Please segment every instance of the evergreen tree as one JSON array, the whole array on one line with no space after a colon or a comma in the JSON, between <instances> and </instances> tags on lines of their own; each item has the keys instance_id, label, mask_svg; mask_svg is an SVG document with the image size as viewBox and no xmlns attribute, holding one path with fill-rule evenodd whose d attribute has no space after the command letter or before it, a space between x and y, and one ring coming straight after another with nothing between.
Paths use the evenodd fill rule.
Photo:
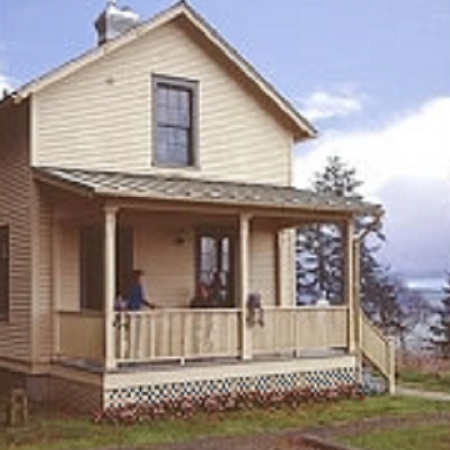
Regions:
<instances>
[{"instance_id":1,"label":"evergreen tree","mask_svg":"<svg viewBox=\"0 0 450 450\"><path fill-rule=\"evenodd\" d=\"M300 303L307 304L312 303L324 294L325 294L332 304L336 304L342 302L344 291L343 277L344 275L344 264L341 227L331 224L316 224L314 225L309 225L299 228L297 235L297 257L296 261L297 269L297 289L299 296Z\"/></svg>"},{"instance_id":2,"label":"evergreen tree","mask_svg":"<svg viewBox=\"0 0 450 450\"><path fill-rule=\"evenodd\" d=\"M322 224L306 225L299 228L297 233L296 254L298 304L308 304L313 302L324 293L332 304L342 303L345 287L343 282L345 268L343 230L339 224L323 223ZM328 162L323 173L318 173L313 184L313 189L316 193L337 195L341 197L360 198L357 190L361 183L355 178L355 169L348 169L339 157L331 157Z\"/></svg>"},{"instance_id":3,"label":"evergreen tree","mask_svg":"<svg viewBox=\"0 0 450 450\"><path fill-rule=\"evenodd\" d=\"M440 357L447 360L450 359L450 272L449 272L446 286L443 289L444 297L442 301L442 306L437 310L438 320L436 324L430 327L430 331L432 336L430 340L432 345L437 351Z\"/></svg>"},{"instance_id":4,"label":"evergreen tree","mask_svg":"<svg viewBox=\"0 0 450 450\"><path fill-rule=\"evenodd\" d=\"M343 230L338 224L317 224L303 226L298 229L296 251L298 304L312 303L324 292L332 304L341 303L344 299L344 277L345 263ZM397 296L397 288L390 276L387 269L381 266L374 255L384 240L381 224L379 227L370 232L360 246L361 302L364 310L375 323L388 332L397 334L401 333L403 320L402 311L396 300ZM355 170L349 167L337 156L329 159L323 173L318 173L312 187L315 192L354 199L363 198L359 192L362 182L357 179ZM364 230L371 218L363 217L357 217L354 226L357 234Z\"/></svg>"}]
</instances>

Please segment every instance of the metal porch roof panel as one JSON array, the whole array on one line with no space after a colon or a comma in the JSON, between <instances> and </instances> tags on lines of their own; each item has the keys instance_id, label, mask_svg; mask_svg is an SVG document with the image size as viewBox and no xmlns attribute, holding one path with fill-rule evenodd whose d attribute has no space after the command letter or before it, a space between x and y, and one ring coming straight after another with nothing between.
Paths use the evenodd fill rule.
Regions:
<instances>
[{"instance_id":1,"label":"metal porch roof panel","mask_svg":"<svg viewBox=\"0 0 450 450\"><path fill-rule=\"evenodd\" d=\"M57 182L82 189L91 194L99 196L144 199L209 203L228 205L238 205L252 207L279 208L288 209L365 214L379 214L382 210L379 205L367 203L358 198L346 198L329 195L319 194L312 191L272 185L239 183L164 176L149 174L134 174L117 172L91 171L76 169L40 167L34 169L35 177L44 182Z\"/></svg>"}]
</instances>

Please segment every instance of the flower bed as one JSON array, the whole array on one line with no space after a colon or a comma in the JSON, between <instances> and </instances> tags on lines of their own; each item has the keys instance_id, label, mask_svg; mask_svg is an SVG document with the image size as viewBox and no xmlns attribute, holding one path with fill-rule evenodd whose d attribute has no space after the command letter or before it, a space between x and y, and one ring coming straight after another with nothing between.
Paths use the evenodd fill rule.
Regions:
<instances>
[{"instance_id":1,"label":"flower bed","mask_svg":"<svg viewBox=\"0 0 450 450\"><path fill-rule=\"evenodd\" d=\"M256 408L269 409L277 409L283 407L297 408L304 404L314 402L334 402L345 399L364 399L364 393L360 386L354 385L343 385L335 388L316 390L309 388L298 388L282 391L260 391L238 392L205 396L193 396L163 401L157 403L139 404L133 404L117 407L110 407L103 411L94 412L94 422L102 423L132 424L174 417L188 419L198 412L202 412L210 414L217 414L229 411L247 410Z\"/></svg>"}]
</instances>

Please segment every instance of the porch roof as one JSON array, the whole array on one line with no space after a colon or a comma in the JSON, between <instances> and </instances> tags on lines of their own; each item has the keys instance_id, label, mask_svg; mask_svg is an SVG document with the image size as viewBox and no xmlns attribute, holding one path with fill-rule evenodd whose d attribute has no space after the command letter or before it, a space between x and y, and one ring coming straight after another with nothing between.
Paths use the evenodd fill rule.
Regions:
<instances>
[{"instance_id":1,"label":"porch roof","mask_svg":"<svg viewBox=\"0 0 450 450\"><path fill-rule=\"evenodd\" d=\"M345 198L327 194L319 194L309 190L271 185L215 181L149 174L136 174L102 171L90 171L86 170L49 167L38 167L33 169L35 179L50 184L55 184L63 188L76 189L85 194L102 197L127 198L214 204L221 205L282 209L296 211L308 211L338 213L362 215L380 215L383 211L380 205L365 202L358 198Z\"/></svg>"}]
</instances>

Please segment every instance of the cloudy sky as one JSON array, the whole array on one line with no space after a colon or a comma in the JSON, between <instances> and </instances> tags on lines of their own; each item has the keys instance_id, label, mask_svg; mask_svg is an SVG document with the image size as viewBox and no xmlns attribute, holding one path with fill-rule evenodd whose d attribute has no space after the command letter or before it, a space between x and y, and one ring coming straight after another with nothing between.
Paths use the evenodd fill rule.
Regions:
<instances>
[{"instance_id":1,"label":"cloudy sky","mask_svg":"<svg viewBox=\"0 0 450 450\"><path fill-rule=\"evenodd\" d=\"M450 269L450 0L244 0L191 0L191 4L318 128L321 137L296 149L295 179L298 186L306 188L329 156L338 154L352 167L356 168L359 178L364 181L364 194L369 198L384 203L386 210L386 226L388 241L383 256L395 270L411 273L441 274ZM0 0L0 89L16 87L92 47L96 40L92 23L105 4L104 0L59 1L55 0ZM126 4L146 18L171 5L170 0L126 0Z\"/></svg>"}]
</instances>

